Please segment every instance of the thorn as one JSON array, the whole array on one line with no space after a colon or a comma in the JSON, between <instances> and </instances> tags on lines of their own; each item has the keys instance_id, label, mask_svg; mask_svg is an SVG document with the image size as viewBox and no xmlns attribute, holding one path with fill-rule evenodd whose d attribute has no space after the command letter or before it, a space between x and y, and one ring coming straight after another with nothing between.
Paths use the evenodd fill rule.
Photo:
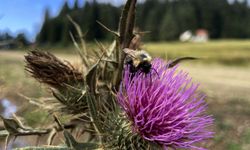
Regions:
<instances>
[{"instance_id":1,"label":"thorn","mask_svg":"<svg viewBox=\"0 0 250 150\"><path fill-rule=\"evenodd\" d=\"M18 136L14 136L13 140L13 144L14 143Z\"/></svg>"},{"instance_id":2,"label":"thorn","mask_svg":"<svg viewBox=\"0 0 250 150\"><path fill-rule=\"evenodd\" d=\"M85 55L83 54L85 53L82 53L80 48L73 35L72 32L69 32L71 38L77 50L77 51L81 58L85 66L89 67L89 64L87 59Z\"/></svg>"},{"instance_id":3,"label":"thorn","mask_svg":"<svg viewBox=\"0 0 250 150\"><path fill-rule=\"evenodd\" d=\"M25 128L23 124L19 118L17 117L15 113L12 113L12 115L14 119L18 124L21 129L26 130L28 129L26 128Z\"/></svg>"},{"instance_id":4,"label":"thorn","mask_svg":"<svg viewBox=\"0 0 250 150\"><path fill-rule=\"evenodd\" d=\"M47 145L52 145L55 137L57 133L55 128L53 128L50 133L48 138L47 139Z\"/></svg>"},{"instance_id":5,"label":"thorn","mask_svg":"<svg viewBox=\"0 0 250 150\"><path fill-rule=\"evenodd\" d=\"M53 116L54 118L56 123L57 123L60 128L64 130L64 128L57 116L54 114Z\"/></svg>"},{"instance_id":6,"label":"thorn","mask_svg":"<svg viewBox=\"0 0 250 150\"><path fill-rule=\"evenodd\" d=\"M12 135L8 134L10 135L6 136L5 143L5 148L3 149L7 150L8 148L8 146L11 141Z\"/></svg>"},{"instance_id":7,"label":"thorn","mask_svg":"<svg viewBox=\"0 0 250 150\"><path fill-rule=\"evenodd\" d=\"M100 55L98 62L97 60L97 65L101 62L103 57L104 57L105 53L104 51L101 56Z\"/></svg>"},{"instance_id":8,"label":"thorn","mask_svg":"<svg viewBox=\"0 0 250 150\"><path fill-rule=\"evenodd\" d=\"M117 37L121 36L116 32L110 29L100 22L101 21L96 20L97 23L102 27L109 32L110 32L116 36Z\"/></svg>"},{"instance_id":9,"label":"thorn","mask_svg":"<svg viewBox=\"0 0 250 150\"><path fill-rule=\"evenodd\" d=\"M95 39L96 44L98 45L101 51L105 53L106 57L107 56L107 52L105 48L102 43L101 43L97 40Z\"/></svg>"}]
</instances>

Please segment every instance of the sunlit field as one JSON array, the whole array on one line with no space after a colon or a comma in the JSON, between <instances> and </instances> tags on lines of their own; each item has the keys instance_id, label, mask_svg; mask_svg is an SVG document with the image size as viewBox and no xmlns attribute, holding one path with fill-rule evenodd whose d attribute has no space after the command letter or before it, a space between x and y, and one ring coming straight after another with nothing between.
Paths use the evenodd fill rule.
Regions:
<instances>
[{"instance_id":1,"label":"sunlit field","mask_svg":"<svg viewBox=\"0 0 250 150\"><path fill-rule=\"evenodd\" d=\"M244 150L250 149L250 64L250 41L240 41L233 40L229 41L213 41L206 43L181 43L175 42L171 43L144 43L144 47L152 56L163 58L167 60L185 56L192 56L200 59L182 62L179 67L188 73L193 77L194 81L200 83L200 88L207 96L207 98L209 113L213 115L215 119L214 132L215 130L215 138L208 143L209 149ZM24 59L25 51L10 51L0 50L0 99L3 98L10 100L13 104L17 106L18 110L17 114L21 115L27 120L27 124L34 126L48 121L47 114L31 105L28 105L28 101L24 97L40 98L42 96L49 96L48 90L32 79L24 69ZM57 50L51 51L61 58L73 62L78 63L79 58L75 53L73 47L68 49L63 49L64 52ZM35 113L27 113L32 111Z\"/></svg>"}]
</instances>

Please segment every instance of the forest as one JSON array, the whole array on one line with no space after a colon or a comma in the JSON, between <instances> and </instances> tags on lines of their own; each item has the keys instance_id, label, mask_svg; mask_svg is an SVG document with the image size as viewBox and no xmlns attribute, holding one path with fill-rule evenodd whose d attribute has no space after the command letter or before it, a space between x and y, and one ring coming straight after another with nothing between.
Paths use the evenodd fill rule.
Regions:
<instances>
[{"instance_id":1,"label":"forest","mask_svg":"<svg viewBox=\"0 0 250 150\"><path fill-rule=\"evenodd\" d=\"M224 39L250 38L250 9L246 0L242 2L237 1L230 3L226 0L150 0L146 0L145 2L137 5L137 10L136 25L139 31L150 31L150 36L146 35L144 40L151 41L166 41L177 40L180 34L187 30L190 30L194 32L198 29L206 29L209 33L210 38L215 39L223 38ZM95 21L99 21L112 30L117 30L119 15L122 7L116 7L110 4L96 3L98 2L86 2L83 7L79 7L77 0L72 8L70 8L66 1L57 17L50 17L49 10L45 11L44 21L40 33L37 35L36 42L40 44L60 44L67 45L72 43L69 32L76 32L73 25L66 16L69 15L80 25L82 30L85 34L85 38L90 41L95 39L100 40L108 40L113 36L105 33L107 32Z\"/></svg>"}]
</instances>

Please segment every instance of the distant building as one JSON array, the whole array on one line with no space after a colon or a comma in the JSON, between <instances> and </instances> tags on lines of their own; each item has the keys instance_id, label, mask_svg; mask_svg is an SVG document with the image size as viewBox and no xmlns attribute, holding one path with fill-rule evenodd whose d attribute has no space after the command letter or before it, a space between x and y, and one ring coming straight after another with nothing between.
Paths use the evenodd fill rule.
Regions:
<instances>
[{"instance_id":1,"label":"distant building","mask_svg":"<svg viewBox=\"0 0 250 150\"><path fill-rule=\"evenodd\" d=\"M186 30L188 31L183 32L180 36L179 38L181 42L187 42L191 40L193 36L192 32L190 30Z\"/></svg>"},{"instance_id":2,"label":"distant building","mask_svg":"<svg viewBox=\"0 0 250 150\"><path fill-rule=\"evenodd\" d=\"M195 35L194 36L190 30L188 30L186 31L181 34L179 38L181 40L179 41L186 42L207 42L209 39L209 35L207 30L203 29L200 29L196 30Z\"/></svg>"},{"instance_id":3,"label":"distant building","mask_svg":"<svg viewBox=\"0 0 250 150\"><path fill-rule=\"evenodd\" d=\"M209 35L207 30L203 29L198 29L197 31L196 29L196 33L195 36L193 40L193 42L207 42L209 39Z\"/></svg>"},{"instance_id":4,"label":"distant building","mask_svg":"<svg viewBox=\"0 0 250 150\"><path fill-rule=\"evenodd\" d=\"M3 41L0 41L0 49L10 49L18 47L17 46L17 44L15 40L7 40Z\"/></svg>"}]
</instances>

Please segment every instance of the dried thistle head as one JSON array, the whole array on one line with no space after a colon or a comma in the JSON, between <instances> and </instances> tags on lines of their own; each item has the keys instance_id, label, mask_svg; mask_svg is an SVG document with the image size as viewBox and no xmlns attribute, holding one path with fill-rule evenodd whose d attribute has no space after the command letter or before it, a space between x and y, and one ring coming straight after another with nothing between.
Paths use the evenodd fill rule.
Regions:
<instances>
[{"instance_id":1,"label":"dried thistle head","mask_svg":"<svg viewBox=\"0 0 250 150\"><path fill-rule=\"evenodd\" d=\"M26 65L25 68L31 75L33 77L39 81L39 82L47 84L52 87L57 89L62 87L66 85L72 85L76 84L83 83L83 74L74 67L68 62L64 62L60 60L52 54L48 52L36 51L30 51L25 57L26 61Z\"/></svg>"}]
</instances>

